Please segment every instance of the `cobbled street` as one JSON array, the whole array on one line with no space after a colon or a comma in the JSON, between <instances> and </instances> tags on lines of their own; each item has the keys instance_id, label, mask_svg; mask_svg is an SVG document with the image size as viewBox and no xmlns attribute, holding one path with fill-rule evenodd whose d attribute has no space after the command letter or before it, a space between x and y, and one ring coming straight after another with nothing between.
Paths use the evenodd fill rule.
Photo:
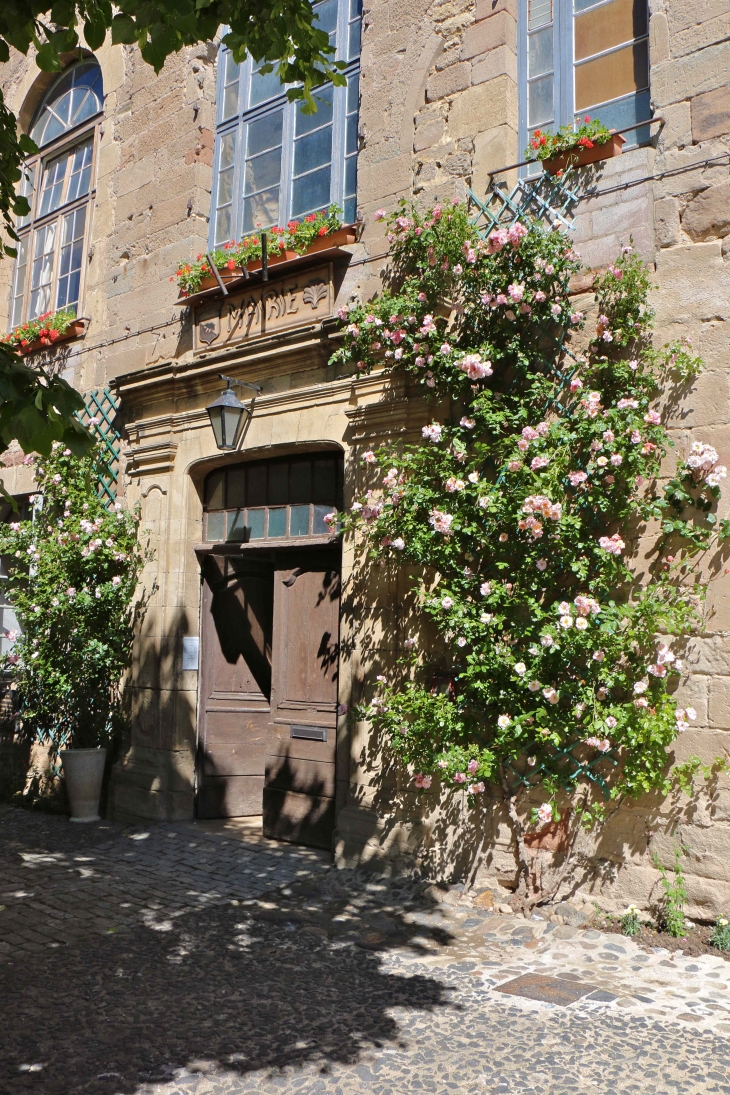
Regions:
<instances>
[{"instance_id":1,"label":"cobbled street","mask_svg":"<svg viewBox=\"0 0 730 1095\"><path fill-rule=\"evenodd\" d=\"M1 1095L240 1095L257 1092L363 1095L457 1092L467 1095L624 1095L707 1095L730 1092L730 965L721 957L648 952L619 936L452 905L453 894L406 879L384 880L362 872L334 870L326 853L264 841L254 830L187 824L129 828L104 823L89 826L9 808L0 808L0 996L4 1023L0 1048ZM510 993L541 984L548 985L551 1003Z\"/></svg>"}]
</instances>

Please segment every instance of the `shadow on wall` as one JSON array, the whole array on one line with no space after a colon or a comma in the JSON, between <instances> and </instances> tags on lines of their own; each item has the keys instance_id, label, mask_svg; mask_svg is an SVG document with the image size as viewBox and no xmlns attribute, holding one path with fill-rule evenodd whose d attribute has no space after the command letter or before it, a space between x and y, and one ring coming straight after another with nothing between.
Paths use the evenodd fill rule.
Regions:
<instances>
[{"instance_id":1,"label":"shadow on wall","mask_svg":"<svg viewBox=\"0 0 730 1095\"><path fill-rule=\"evenodd\" d=\"M380 958L362 936L356 943L349 923L335 924L331 917L341 910L347 898L325 905L320 914L309 911L327 889L321 879L294 886L294 900L267 893L267 908L220 906L98 936L93 945L29 952L20 963L0 965L0 991L8 1009L0 1055L0 1090L18 1092L31 1086L47 1095L64 1095L73 1090L99 1095L134 1095L148 1084L173 1081L181 1068L237 1083L257 1070L276 1077L282 1069L309 1069L313 1083L339 1065L356 1065L370 1047L404 1048L403 1033L392 1009L424 1013L448 1006L448 989L426 975L397 976L382 969ZM431 933L429 929L405 923L403 905L375 918L381 948L410 943L416 957L425 947L412 937ZM38 1075L19 1072L23 1063L43 1065ZM306 913L296 908L296 890Z\"/></svg>"},{"instance_id":2,"label":"shadow on wall","mask_svg":"<svg viewBox=\"0 0 730 1095\"><path fill-rule=\"evenodd\" d=\"M154 820L176 820L193 817L194 769L196 733L195 715L196 711L197 674L189 673L182 681L182 640L184 635L197 633L198 624L191 624L188 610L179 609L169 621L163 636L157 635L155 613L147 613L137 643L130 678L124 691L124 707L129 727L128 737L120 746L118 754L121 758L114 766L111 779L108 816L116 820L139 818Z\"/></svg>"}]
</instances>

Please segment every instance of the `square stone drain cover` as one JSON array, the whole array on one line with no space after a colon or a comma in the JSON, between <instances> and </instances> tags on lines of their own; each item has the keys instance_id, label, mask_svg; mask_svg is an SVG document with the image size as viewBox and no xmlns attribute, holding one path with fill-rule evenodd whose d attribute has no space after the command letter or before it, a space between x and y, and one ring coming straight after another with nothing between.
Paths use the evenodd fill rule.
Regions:
<instances>
[{"instance_id":1,"label":"square stone drain cover","mask_svg":"<svg viewBox=\"0 0 730 1095\"><path fill-rule=\"evenodd\" d=\"M542 1002L546 1002L562 1006L566 1006L596 991L596 986L570 980L564 980L533 974L527 974L507 982L496 989L502 993L524 997Z\"/></svg>"}]
</instances>

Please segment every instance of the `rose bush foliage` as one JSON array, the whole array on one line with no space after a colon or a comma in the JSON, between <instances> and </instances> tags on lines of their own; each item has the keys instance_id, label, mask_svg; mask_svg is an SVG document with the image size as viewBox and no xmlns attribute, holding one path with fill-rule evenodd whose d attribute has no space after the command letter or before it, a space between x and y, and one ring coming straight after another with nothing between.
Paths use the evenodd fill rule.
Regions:
<instances>
[{"instance_id":1,"label":"rose bush foliage","mask_svg":"<svg viewBox=\"0 0 730 1095\"><path fill-rule=\"evenodd\" d=\"M55 750L68 747L87 748L110 743L123 727L121 678L130 661L135 622L139 606L134 597L140 572L149 554L138 539L139 514L130 512L117 503L107 510L97 490L100 447L80 459L57 443L47 459L25 458L34 463L37 494L32 497L32 518L0 526L0 551L9 562L8 593L22 629L11 651L2 658L18 691L23 734L30 739L50 742Z\"/></svg>"},{"instance_id":2,"label":"rose bush foliage","mask_svg":"<svg viewBox=\"0 0 730 1095\"><path fill-rule=\"evenodd\" d=\"M606 799L669 788L668 749L696 715L678 708L669 690L683 670L669 636L682 637L699 624L706 587L698 577L695 557L729 532L713 515L725 471L712 447L699 442L662 490L657 483L661 461L671 444L657 404L661 383L682 383L701 366L687 341L653 349L649 274L630 244L593 285L598 311L594 335L579 336L586 323L568 290L582 263L563 232L536 222L515 223L481 238L463 205L421 213L405 203L390 220L391 276L383 295L365 304L354 302L342 313L346 336L336 359L364 373L376 366L399 371L439 399L422 429L422 443L364 453L372 485L341 520L373 562L419 568L417 614L434 623L444 643L440 651L407 637L399 670L378 687L366 714L423 790L440 786L464 791L473 805L495 784L513 806L515 797L541 786L544 803L530 815L536 824L556 820L570 799L585 822L602 817ZM650 529L655 541L644 578L628 560ZM433 686L436 675L452 677L452 699Z\"/></svg>"}]
</instances>

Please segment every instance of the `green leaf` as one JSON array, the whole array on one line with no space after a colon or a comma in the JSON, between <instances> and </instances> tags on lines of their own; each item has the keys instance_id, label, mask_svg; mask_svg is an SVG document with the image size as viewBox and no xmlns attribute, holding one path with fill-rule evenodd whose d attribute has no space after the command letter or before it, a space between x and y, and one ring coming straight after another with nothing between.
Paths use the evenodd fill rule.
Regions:
<instances>
[{"instance_id":1,"label":"green leaf","mask_svg":"<svg viewBox=\"0 0 730 1095\"><path fill-rule=\"evenodd\" d=\"M106 36L106 24L102 14L100 12L94 19L85 21L84 26L84 37L89 47L93 50L98 50L104 43Z\"/></svg>"},{"instance_id":2,"label":"green leaf","mask_svg":"<svg viewBox=\"0 0 730 1095\"><path fill-rule=\"evenodd\" d=\"M55 72L60 71L61 65L57 50L53 46L49 41L40 46L36 55L36 63L41 70L51 72Z\"/></svg>"},{"instance_id":3,"label":"green leaf","mask_svg":"<svg viewBox=\"0 0 730 1095\"><path fill-rule=\"evenodd\" d=\"M134 20L128 15L119 13L115 15L111 24L112 44L134 44L137 40L138 31Z\"/></svg>"}]
</instances>

